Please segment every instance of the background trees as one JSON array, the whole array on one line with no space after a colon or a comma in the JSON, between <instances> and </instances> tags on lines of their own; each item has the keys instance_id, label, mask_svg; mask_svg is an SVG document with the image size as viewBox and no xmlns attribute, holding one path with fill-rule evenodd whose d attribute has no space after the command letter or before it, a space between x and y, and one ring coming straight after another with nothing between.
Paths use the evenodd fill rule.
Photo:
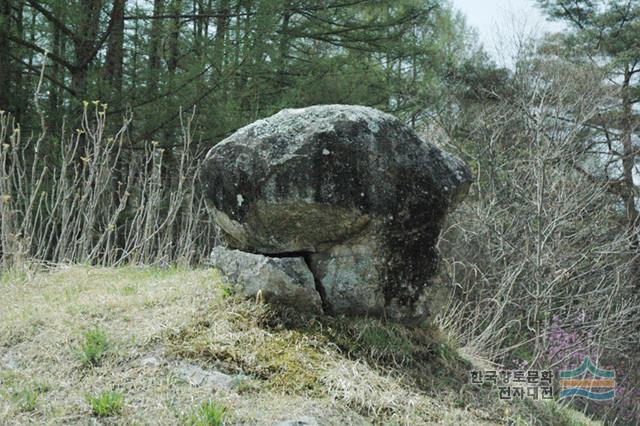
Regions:
<instances>
[{"instance_id":1,"label":"background trees","mask_svg":"<svg viewBox=\"0 0 640 426\"><path fill-rule=\"evenodd\" d=\"M470 354L492 354L488 357L521 369L533 365L548 365L558 369L574 368L586 354L617 373L617 399L610 405L589 404L583 400L573 401L590 412L599 414L613 424L634 424L640 416L636 402L640 396L638 371L639 313L637 222L638 201L638 122L637 101L638 38L624 32L640 25L635 2L540 2L551 14L571 20L573 29L539 40L521 39L513 71L494 85L474 85L485 96L469 100L464 114L456 120L454 131L442 136L443 142L453 143L473 165L477 176L470 197L451 218L451 226L443 236L440 247L446 255L442 271L450 299L443 303L442 323Z\"/></svg>"},{"instance_id":2,"label":"background trees","mask_svg":"<svg viewBox=\"0 0 640 426\"><path fill-rule=\"evenodd\" d=\"M638 35L640 28L640 4L629 0L595 1L538 0L541 6L551 18L564 21L571 26L572 31L552 41L564 52L560 53L576 64L587 63L603 72L603 81L614 90L616 101L601 105L597 115L589 124L595 132L584 149L602 153L609 157L603 170L597 170L598 176L609 180L611 190L616 191L624 203L631 242L638 249L640 242L638 232L638 188L633 179L638 180L637 158L639 142L637 136L638 126L640 122L636 106L640 100L640 39Z\"/></svg>"},{"instance_id":3,"label":"background trees","mask_svg":"<svg viewBox=\"0 0 640 426\"><path fill-rule=\"evenodd\" d=\"M443 1L393 0L88 0L3 0L0 6L0 47L3 57L0 67L0 108L3 112L0 183L5 200L0 206L3 227L2 242L3 262L10 265L17 254L49 261L75 261L110 264L125 261L163 263L179 262L198 263L215 240L197 188L196 171L203 152L238 128L286 107L298 107L322 103L368 104L395 113L415 126L444 111L443 105L456 101L435 102L466 68L489 63L470 40L464 21Z\"/></svg>"},{"instance_id":4,"label":"background trees","mask_svg":"<svg viewBox=\"0 0 640 426\"><path fill-rule=\"evenodd\" d=\"M0 71L0 107L18 116L30 106L24 99L33 90L40 67L45 66L42 96L49 100L43 107L50 127L58 126L62 118L78 112L83 101L97 99L110 105L108 116L119 116L129 108L136 117L135 126L129 129L129 136L135 143L158 138L164 146L172 146L178 119L178 111L197 107L202 138L197 141L209 146L242 125L283 108L322 103L352 103L372 105L409 117L414 126L434 109L427 94L440 92L465 61L474 55L476 48L470 44L464 24L445 3L433 1L291 0L244 0L62 1L2 0L0 47L10 61L3 61ZM20 120L26 128L30 122Z\"/></svg>"}]
</instances>

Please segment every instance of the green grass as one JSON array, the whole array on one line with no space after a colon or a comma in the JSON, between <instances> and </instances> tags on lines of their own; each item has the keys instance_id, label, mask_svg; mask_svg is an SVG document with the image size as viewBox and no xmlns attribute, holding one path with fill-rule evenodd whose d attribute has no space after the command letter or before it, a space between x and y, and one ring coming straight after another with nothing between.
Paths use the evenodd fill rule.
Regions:
<instances>
[{"instance_id":1,"label":"green grass","mask_svg":"<svg viewBox=\"0 0 640 426\"><path fill-rule=\"evenodd\" d=\"M84 335L84 341L81 346L80 351L80 358L83 365L88 366L95 366L99 364L101 360L109 349L109 342L106 333L101 329L98 328L88 331Z\"/></svg>"},{"instance_id":2,"label":"green grass","mask_svg":"<svg viewBox=\"0 0 640 426\"><path fill-rule=\"evenodd\" d=\"M9 269L5 269L1 271L0 276L0 285L7 285L9 284L14 285L21 284L25 283L29 281L30 276L28 268L12 267Z\"/></svg>"},{"instance_id":3,"label":"green grass","mask_svg":"<svg viewBox=\"0 0 640 426\"><path fill-rule=\"evenodd\" d=\"M403 358L410 357L413 349L411 341L402 328L393 324L385 324L377 320L366 320L360 322L358 330L357 328L351 341L355 343L356 348L367 353L374 358L379 357L384 358L385 356L394 355Z\"/></svg>"},{"instance_id":4,"label":"green grass","mask_svg":"<svg viewBox=\"0 0 640 426\"><path fill-rule=\"evenodd\" d=\"M38 402L41 396L45 395L50 390L50 386L44 383L34 382L25 382L25 377L10 371L5 371L0 374L0 401L3 397L2 388L9 390L5 395L20 412L32 412L36 410L38 406Z\"/></svg>"},{"instance_id":5,"label":"green grass","mask_svg":"<svg viewBox=\"0 0 640 426\"><path fill-rule=\"evenodd\" d=\"M198 270L72 267L37 274L19 286L12 281L2 288L6 297L0 298L0 345L2 357L13 369L0 371L0 424L93 424L107 417L106 424L208 425L235 424L274 424L285 419L313 414L321 424L374 424L378 425L437 424L451 425L466 424L535 424L596 425L563 405L536 402L508 403L499 400L495 389L470 386L468 371L476 367L461 358L455 347L433 326L410 328L372 318L306 317L227 294L216 270ZM209 386L195 386L177 377L176 366L183 362L238 377L236 386L212 390ZM50 391L36 383L50 383ZM70 352L68 342L75 342ZM157 362L146 362L152 356Z\"/></svg>"},{"instance_id":6,"label":"green grass","mask_svg":"<svg viewBox=\"0 0 640 426\"><path fill-rule=\"evenodd\" d=\"M220 288L221 294L223 298L228 298L233 297L235 293L232 287L228 285L221 285Z\"/></svg>"},{"instance_id":7,"label":"green grass","mask_svg":"<svg viewBox=\"0 0 640 426\"><path fill-rule=\"evenodd\" d=\"M132 285L130 285L123 287L122 290L121 289L123 295L133 295L137 293L137 287Z\"/></svg>"},{"instance_id":8,"label":"green grass","mask_svg":"<svg viewBox=\"0 0 640 426\"><path fill-rule=\"evenodd\" d=\"M227 410L225 406L214 401L208 401L199 406L195 413L194 413L186 420L185 425L188 426L222 426L224 423L224 418Z\"/></svg>"},{"instance_id":9,"label":"green grass","mask_svg":"<svg viewBox=\"0 0 640 426\"><path fill-rule=\"evenodd\" d=\"M14 403L18 406L20 410L26 412L35 411L40 393L36 388L27 387L14 392L13 397Z\"/></svg>"},{"instance_id":10,"label":"green grass","mask_svg":"<svg viewBox=\"0 0 640 426\"><path fill-rule=\"evenodd\" d=\"M124 405L124 397L121 393L113 391L105 391L94 397L89 397L88 400L92 410L93 415L100 417L110 417L121 413Z\"/></svg>"}]
</instances>

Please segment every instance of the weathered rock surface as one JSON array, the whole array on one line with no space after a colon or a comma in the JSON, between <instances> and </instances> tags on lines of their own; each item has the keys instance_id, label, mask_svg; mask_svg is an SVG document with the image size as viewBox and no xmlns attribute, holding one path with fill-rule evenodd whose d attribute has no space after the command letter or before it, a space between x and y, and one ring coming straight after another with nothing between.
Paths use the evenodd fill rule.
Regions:
<instances>
[{"instance_id":1,"label":"weathered rock surface","mask_svg":"<svg viewBox=\"0 0 640 426\"><path fill-rule=\"evenodd\" d=\"M436 243L444 216L466 196L471 178L470 171L464 163L421 139L409 128L392 116L367 107L336 105L327 105L284 111L243 128L211 149L204 164L202 177L210 207L230 246L248 252L282 256L304 256L323 295L326 310L334 313L382 315L405 322L418 322L427 315L426 290L437 265Z\"/></svg>"},{"instance_id":2,"label":"weathered rock surface","mask_svg":"<svg viewBox=\"0 0 640 426\"><path fill-rule=\"evenodd\" d=\"M315 418L307 416L304 416L294 420L286 420L275 423L273 426L320 426Z\"/></svg>"},{"instance_id":3,"label":"weathered rock surface","mask_svg":"<svg viewBox=\"0 0 640 426\"><path fill-rule=\"evenodd\" d=\"M232 376L213 370L205 370L198 366L182 361L175 366L174 371L176 375L187 382L192 386L197 387L204 387L213 390L217 390L221 389L228 390L233 388L237 381L237 377Z\"/></svg>"},{"instance_id":4,"label":"weathered rock surface","mask_svg":"<svg viewBox=\"0 0 640 426\"><path fill-rule=\"evenodd\" d=\"M316 289L314 279L303 258L276 258L234 250L227 249L223 247L215 247L210 258L211 265L221 270L229 282L233 284L236 291L247 297L255 298L260 291L265 301L281 303L292 306L301 311L316 313L322 312L322 304L320 296Z\"/></svg>"}]
</instances>

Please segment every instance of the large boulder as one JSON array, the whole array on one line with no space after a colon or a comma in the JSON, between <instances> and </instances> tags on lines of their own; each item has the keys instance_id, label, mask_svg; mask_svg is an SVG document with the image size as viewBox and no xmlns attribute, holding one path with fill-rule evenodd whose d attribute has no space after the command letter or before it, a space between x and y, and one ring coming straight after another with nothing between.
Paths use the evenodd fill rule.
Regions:
<instances>
[{"instance_id":1,"label":"large boulder","mask_svg":"<svg viewBox=\"0 0 640 426\"><path fill-rule=\"evenodd\" d=\"M285 110L242 128L210 150L203 165L202 180L214 218L221 228L229 245L243 251L280 256L304 256L315 278L328 312L364 315L382 315L405 322L417 322L427 316L426 291L437 264L436 243L444 217L466 195L471 179L470 171L463 162L421 139L409 128L393 116L368 107L337 105L327 105Z\"/></svg>"}]
</instances>

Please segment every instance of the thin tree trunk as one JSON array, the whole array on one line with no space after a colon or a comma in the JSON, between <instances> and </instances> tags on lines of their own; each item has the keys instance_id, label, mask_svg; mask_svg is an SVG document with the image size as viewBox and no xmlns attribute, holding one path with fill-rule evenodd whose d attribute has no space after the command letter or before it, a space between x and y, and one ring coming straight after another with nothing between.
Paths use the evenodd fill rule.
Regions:
<instances>
[{"instance_id":1,"label":"thin tree trunk","mask_svg":"<svg viewBox=\"0 0 640 426\"><path fill-rule=\"evenodd\" d=\"M207 42L208 41L209 29L209 19L204 19L203 24L203 30L202 28L203 34L203 41ZM210 13L212 8L212 1L214 0L207 0L205 13Z\"/></svg>"},{"instance_id":2,"label":"thin tree trunk","mask_svg":"<svg viewBox=\"0 0 640 426\"><path fill-rule=\"evenodd\" d=\"M91 63L95 56L95 47L96 47L101 5L101 0L86 0L80 3L83 5L82 12L80 19L80 24L74 40L75 48L76 63L72 73L72 88L82 97L86 97L86 92L87 74Z\"/></svg>"},{"instance_id":3,"label":"thin tree trunk","mask_svg":"<svg viewBox=\"0 0 640 426\"><path fill-rule=\"evenodd\" d=\"M626 215L633 246L637 248L639 243L637 230L638 222L638 212L636 208L635 189L633 179L633 174L636 157L632 141L632 120L633 116L632 103L630 93L630 86L631 74L628 64L625 68L622 86L622 136L623 156L622 160L623 172L623 178L625 189L624 201L626 210Z\"/></svg>"},{"instance_id":4,"label":"thin tree trunk","mask_svg":"<svg viewBox=\"0 0 640 426\"><path fill-rule=\"evenodd\" d=\"M13 103L14 113L16 122L20 123L22 122L23 114L26 109L26 102L27 94L23 86L23 73L19 70L15 69L13 72L13 76L15 80L14 87L14 95L16 99ZM16 21L16 37L23 39L25 35L24 22L24 1L19 0L17 4ZM32 56L31 52L27 53Z\"/></svg>"},{"instance_id":5,"label":"thin tree trunk","mask_svg":"<svg viewBox=\"0 0 640 426\"><path fill-rule=\"evenodd\" d=\"M200 19L194 19L192 24L193 38L193 49L196 57L199 58L202 56L203 34L204 21L201 17ZM203 7L202 1L198 0L192 0L192 12L194 16L203 13Z\"/></svg>"},{"instance_id":6,"label":"thin tree trunk","mask_svg":"<svg viewBox=\"0 0 640 426\"><path fill-rule=\"evenodd\" d=\"M64 98L63 88L57 85L52 85L49 90L49 110L47 114L49 125L51 129L60 125L64 114L62 101ZM53 36L51 50L53 54L59 57L64 57L65 37L60 27L54 23L50 21L50 30ZM51 75L53 79L59 82L64 82L65 67L55 60L51 60ZM64 17L63 6L61 2L56 2L54 6L54 11L55 15L62 18Z\"/></svg>"},{"instance_id":7,"label":"thin tree trunk","mask_svg":"<svg viewBox=\"0 0 640 426\"><path fill-rule=\"evenodd\" d=\"M49 114L57 115L57 111L59 110L60 92L58 87L51 87L49 97ZM59 55L61 51L62 35L60 30L57 26L50 24L52 35L53 35L52 50L55 54ZM63 81L59 78L60 70L60 65L57 61L52 61L51 68L51 76L58 81ZM55 118L52 122L53 123L58 122Z\"/></svg>"},{"instance_id":8,"label":"thin tree trunk","mask_svg":"<svg viewBox=\"0 0 640 426\"><path fill-rule=\"evenodd\" d=\"M123 74L123 56L124 32L125 0L114 0L111 15L112 28L109 37L106 59L105 70L106 77L114 93L112 96L117 99L121 97Z\"/></svg>"},{"instance_id":9,"label":"thin tree trunk","mask_svg":"<svg viewBox=\"0 0 640 426\"><path fill-rule=\"evenodd\" d=\"M153 96L157 90L158 73L160 72L160 42L162 29L161 25L162 21L158 19L154 19L151 24L151 28L149 44L149 64L148 87L148 96ZM164 0L154 0L153 15L158 16L162 14L164 9Z\"/></svg>"},{"instance_id":10,"label":"thin tree trunk","mask_svg":"<svg viewBox=\"0 0 640 426\"><path fill-rule=\"evenodd\" d=\"M237 63L236 66L248 57L250 57L249 62L252 66L255 62L255 58L251 56L253 51L252 40L252 25L254 20L249 16L252 12L253 3L252 0L247 0L243 2L244 6L244 12L246 15L242 23L242 47L236 59ZM245 90L248 80L248 75L245 73L238 73L237 78L236 76L234 91L239 93ZM248 96L243 98L242 104L244 109L251 110L252 98ZM240 16L238 16L237 20L240 20Z\"/></svg>"},{"instance_id":11,"label":"thin tree trunk","mask_svg":"<svg viewBox=\"0 0 640 426\"><path fill-rule=\"evenodd\" d=\"M173 0L171 4L171 14L175 17L171 19L169 38L169 56L167 62L167 66L171 80L173 79L177 70L179 55L178 47L181 29L179 16L182 9L182 0ZM163 175L160 177L167 182L168 187L173 179L180 179L171 171L176 169L177 163L172 149L167 149L163 155ZM163 142L169 144L176 132L169 126L165 126L163 133Z\"/></svg>"},{"instance_id":12,"label":"thin tree trunk","mask_svg":"<svg viewBox=\"0 0 640 426\"><path fill-rule=\"evenodd\" d=\"M227 34L229 22L230 5L228 0L220 0L219 6L220 14L216 21L216 30L214 38L214 48L213 63L216 75L215 80L222 80L221 89L221 94L220 98L224 104L227 100L228 90L227 79L223 74L226 66L225 55L226 51L225 46L225 42L227 38Z\"/></svg>"},{"instance_id":13,"label":"thin tree trunk","mask_svg":"<svg viewBox=\"0 0 640 426\"><path fill-rule=\"evenodd\" d=\"M182 0L173 0L171 9L171 13L175 16L171 21L171 26L169 40L169 56L167 65L169 72L173 75L177 69L178 61L178 47L180 32L180 19L176 16L180 15L182 7Z\"/></svg>"},{"instance_id":14,"label":"thin tree trunk","mask_svg":"<svg viewBox=\"0 0 640 426\"><path fill-rule=\"evenodd\" d=\"M622 136L623 156L622 160L623 176L623 196L626 212L631 247L634 252L632 255L631 266L637 291L640 291L640 238L638 234L639 216L636 206L635 188L633 178L636 156L633 145L632 138L633 128L632 124L633 120L633 111L630 91L631 73L628 63L625 66L622 87Z\"/></svg>"},{"instance_id":15,"label":"thin tree trunk","mask_svg":"<svg viewBox=\"0 0 640 426\"><path fill-rule=\"evenodd\" d=\"M229 12L229 0L221 0L219 8L220 10L220 15L216 21L216 31L214 39L214 64L220 74L223 72L224 66L225 42L229 18L228 16Z\"/></svg>"},{"instance_id":16,"label":"thin tree trunk","mask_svg":"<svg viewBox=\"0 0 640 426\"><path fill-rule=\"evenodd\" d=\"M290 0L285 0L283 5L284 7L282 18L282 22L280 30L280 38L278 50L277 70L278 76L278 85L282 87L285 85L285 76L287 65L287 58L289 50L290 38L288 33L290 20L292 15L290 8Z\"/></svg>"},{"instance_id":17,"label":"thin tree trunk","mask_svg":"<svg viewBox=\"0 0 640 426\"><path fill-rule=\"evenodd\" d=\"M3 57L0 63L0 110L4 110L6 111L10 109L10 94L11 72L11 66L9 36L11 28L11 0L0 0L0 52L2 52Z\"/></svg>"}]
</instances>

